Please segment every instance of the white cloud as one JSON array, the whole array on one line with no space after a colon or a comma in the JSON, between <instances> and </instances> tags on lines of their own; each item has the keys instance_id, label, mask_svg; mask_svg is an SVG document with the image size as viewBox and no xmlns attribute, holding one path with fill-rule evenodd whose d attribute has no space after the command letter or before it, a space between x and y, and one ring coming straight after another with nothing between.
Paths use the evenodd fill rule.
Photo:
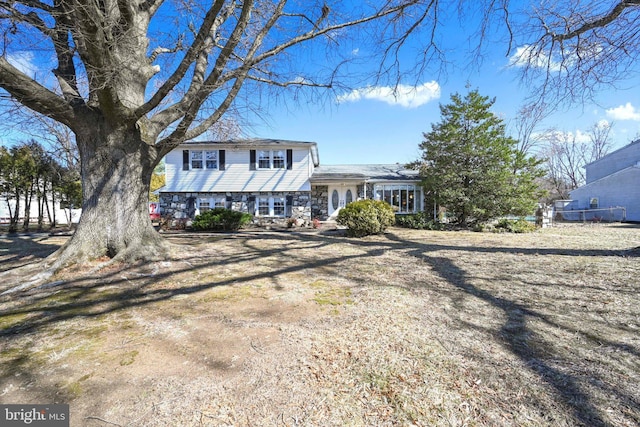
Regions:
<instances>
[{"instance_id":1,"label":"white cloud","mask_svg":"<svg viewBox=\"0 0 640 427\"><path fill-rule=\"evenodd\" d=\"M34 77L38 67L34 63L34 57L33 53L29 52L16 52L18 53L7 54L7 61L12 65L25 74L31 77Z\"/></svg>"},{"instance_id":2,"label":"white cloud","mask_svg":"<svg viewBox=\"0 0 640 427\"><path fill-rule=\"evenodd\" d=\"M519 67L547 68L551 71L560 71L561 66L560 62L555 61L549 57L549 52L536 50L535 46L529 45L523 45L525 46L518 47L516 51L509 59L509 65Z\"/></svg>"},{"instance_id":3,"label":"white cloud","mask_svg":"<svg viewBox=\"0 0 640 427\"><path fill-rule=\"evenodd\" d=\"M381 101L391 105L399 105L406 108L416 108L440 97L440 85L435 81L431 81L418 86L398 85L396 88L384 86L373 86L357 89L338 97L338 102L355 102L364 99Z\"/></svg>"},{"instance_id":4,"label":"white cloud","mask_svg":"<svg viewBox=\"0 0 640 427\"><path fill-rule=\"evenodd\" d=\"M569 131L558 130L554 130L544 133L535 133L532 137L539 138L544 140L567 141L574 141L581 144L588 143L590 142L590 137L589 133L577 129L575 132Z\"/></svg>"},{"instance_id":5,"label":"white cloud","mask_svg":"<svg viewBox=\"0 0 640 427\"><path fill-rule=\"evenodd\" d=\"M627 120L640 121L640 111L633 106L629 101L625 105L621 105L617 107L606 110L606 115L611 118L615 120Z\"/></svg>"}]
</instances>

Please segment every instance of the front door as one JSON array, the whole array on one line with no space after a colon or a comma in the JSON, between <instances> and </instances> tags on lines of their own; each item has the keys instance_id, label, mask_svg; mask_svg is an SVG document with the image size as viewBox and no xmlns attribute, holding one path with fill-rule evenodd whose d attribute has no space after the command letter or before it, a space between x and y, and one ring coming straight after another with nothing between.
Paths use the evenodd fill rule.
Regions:
<instances>
[{"instance_id":1,"label":"front door","mask_svg":"<svg viewBox=\"0 0 640 427\"><path fill-rule=\"evenodd\" d=\"M331 219L335 219L340 209L357 198L356 188L352 186L341 185L341 186L329 186L328 214Z\"/></svg>"}]
</instances>

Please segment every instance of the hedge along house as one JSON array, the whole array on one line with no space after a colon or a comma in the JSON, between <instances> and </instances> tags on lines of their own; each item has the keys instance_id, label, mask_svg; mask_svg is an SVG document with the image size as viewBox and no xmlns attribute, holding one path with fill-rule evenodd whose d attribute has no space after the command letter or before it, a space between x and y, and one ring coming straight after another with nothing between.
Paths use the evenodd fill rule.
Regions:
<instances>
[{"instance_id":1,"label":"hedge along house","mask_svg":"<svg viewBox=\"0 0 640 427\"><path fill-rule=\"evenodd\" d=\"M315 217L323 220L335 218L339 210L351 201L365 198L387 200L400 213L416 212L422 210L422 198L417 171L406 170L400 165L354 165L320 166L317 144L313 142L278 140L273 139L252 139L233 141L195 141L182 144L167 155L165 159L166 185L159 190L161 211L163 215L178 219L190 219L207 210L219 207L250 213L256 218L256 222L278 222L291 218L307 224Z\"/></svg>"}]
</instances>

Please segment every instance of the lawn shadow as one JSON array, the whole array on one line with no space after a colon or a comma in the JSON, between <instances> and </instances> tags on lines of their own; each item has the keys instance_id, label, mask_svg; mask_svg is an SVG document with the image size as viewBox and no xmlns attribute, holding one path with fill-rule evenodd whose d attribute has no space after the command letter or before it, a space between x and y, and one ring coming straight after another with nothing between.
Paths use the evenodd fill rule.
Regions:
<instances>
[{"instance_id":1,"label":"lawn shadow","mask_svg":"<svg viewBox=\"0 0 640 427\"><path fill-rule=\"evenodd\" d=\"M408 254L428 264L436 274L454 288L474 298L478 298L501 312L504 319L501 328L488 330L498 341L503 342L506 348L543 381L554 389L566 407L571 408L574 418L580 425L599 427L613 426L602 415L602 408L597 407L576 376L552 366L549 354L555 356L554 364L564 366L570 365L572 360L563 360L561 355L553 353L551 342L545 342L543 338L528 326L533 319L538 320L551 327L579 334L596 345L604 345L640 360L640 351L632 346L613 340L604 339L600 336L596 337L587 331L580 332L575 324L572 329L553 321L547 316L521 303L494 294L473 284L469 279L470 273L457 265L454 259L429 254L439 251L522 254L529 255L604 256L624 256L625 252L605 250L515 248L465 247L435 244L425 244L404 240L392 234L386 236L398 247L410 247ZM635 408L635 414L630 414L635 421L640 422L640 403L637 398L613 386L607 386L601 381L601 388L605 388L621 402L631 408ZM462 327L476 328L468 323Z\"/></svg>"},{"instance_id":2,"label":"lawn shadow","mask_svg":"<svg viewBox=\"0 0 640 427\"><path fill-rule=\"evenodd\" d=\"M39 241L46 238L47 234L10 234L0 236L0 272L4 272L15 268L38 263L59 249L60 245L46 243Z\"/></svg>"},{"instance_id":3,"label":"lawn shadow","mask_svg":"<svg viewBox=\"0 0 640 427\"><path fill-rule=\"evenodd\" d=\"M457 265L454 258L435 255L440 251L451 251L455 254L470 252L487 253L504 253L529 255L600 256L613 257L622 255L618 251L551 248L533 248L479 247L418 242L404 239L390 233L385 238L367 239L352 239L343 237L341 233L249 233L222 234L211 237L186 235L173 237L174 241L193 247L188 257L171 260L172 268L163 271L160 263L100 272L98 279L81 275L50 288L35 288L0 298L0 338L4 340L39 331L73 318L92 318L190 295L219 287L260 280L270 281L276 287L278 278L290 273L303 273L315 269L334 269L337 274L342 274L341 267L345 262L381 256L387 251L398 251L428 264L434 272L455 290L482 300L501 312L505 319L501 327L491 333L533 373L552 388L571 411L576 422L590 426L610 426L576 376L562 371L551 365L544 349L552 347L529 327L529 321L536 319L561 330L567 328L524 304L494 294L473 284L469 278L470 273ZM258 271L247 269L231 277L209 277L208 272L216 268L229 268L235 265L252 265L271 257L277 257L278 263ZM218 240L239 239L242 251L225 253L212 257L199 253L197 248L199 244L215 245ZM169 287L156 286L161 282L188 272L194 277L203 274L194 282ZM640 408L636 398L612 387L609 391L631 407ZM612 340L604 343L639 358L638 349ZM351 245L358 250L346 255L332 252L330 246L337 243ZM259 239L271 239L270 246L265 248L257 244ZM39 251L52 253L57 247L44 245ZM302 256L299 249L313 252L315 256ZM361 286L376 286L371 283L362 281ZM382 277L379 284L386 283Z\"/></svg>"}]
</instances>

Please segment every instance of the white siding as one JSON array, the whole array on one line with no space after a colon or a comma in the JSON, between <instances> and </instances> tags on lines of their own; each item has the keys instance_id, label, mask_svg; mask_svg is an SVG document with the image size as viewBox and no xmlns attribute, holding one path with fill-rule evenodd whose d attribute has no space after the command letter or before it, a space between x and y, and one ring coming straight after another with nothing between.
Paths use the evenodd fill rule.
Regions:
<instances>
[{"instance_id":1,"label":"white siding","mask_svg":"<svg viewBox=\"0 0 640 427\"><path fill-rule=\"evenodd\" d=\"M630 167L593 182L572 191L570 194L573 201L569 207L575 209L588 209L590 199L594 197L598 198L599 208L605 208L622 206L626 208L626 219L629 221L640 221L640 167Z\"/></svg>"},{"instance_id":2,"label":"white siding","mask_svg":"<svg viewBox=\"0 0 640 427\"><path fill-rule=\"evenodd\" d=\"M310 191L309 177L313 167L309 148L303 149L292 147L293 161L292 170L278 169L249 170L250 149L246 147L231 149L215 146L196 146L190 145L186 147L179 147L168 154L165 159L166 186L161 191L166 192L275 192L298 191ZM182 167L183 149L198 150L225 149L225 171L203 169L184 171ZM288 147L255 147L256 150L284 150Z\"/></svg>"},{"instance_id":3,"label":"white siding","mask_svg":"<svg viewBox=\"0 0 640 427\"><path fill-rule=\"evenodd\" d=\"M586 183L588 184L598 180L616 172L637 164L640 160L640 140L638 140L620 149L615 151L600 159L586 166Z\"/></svg>"}]
</instances>

